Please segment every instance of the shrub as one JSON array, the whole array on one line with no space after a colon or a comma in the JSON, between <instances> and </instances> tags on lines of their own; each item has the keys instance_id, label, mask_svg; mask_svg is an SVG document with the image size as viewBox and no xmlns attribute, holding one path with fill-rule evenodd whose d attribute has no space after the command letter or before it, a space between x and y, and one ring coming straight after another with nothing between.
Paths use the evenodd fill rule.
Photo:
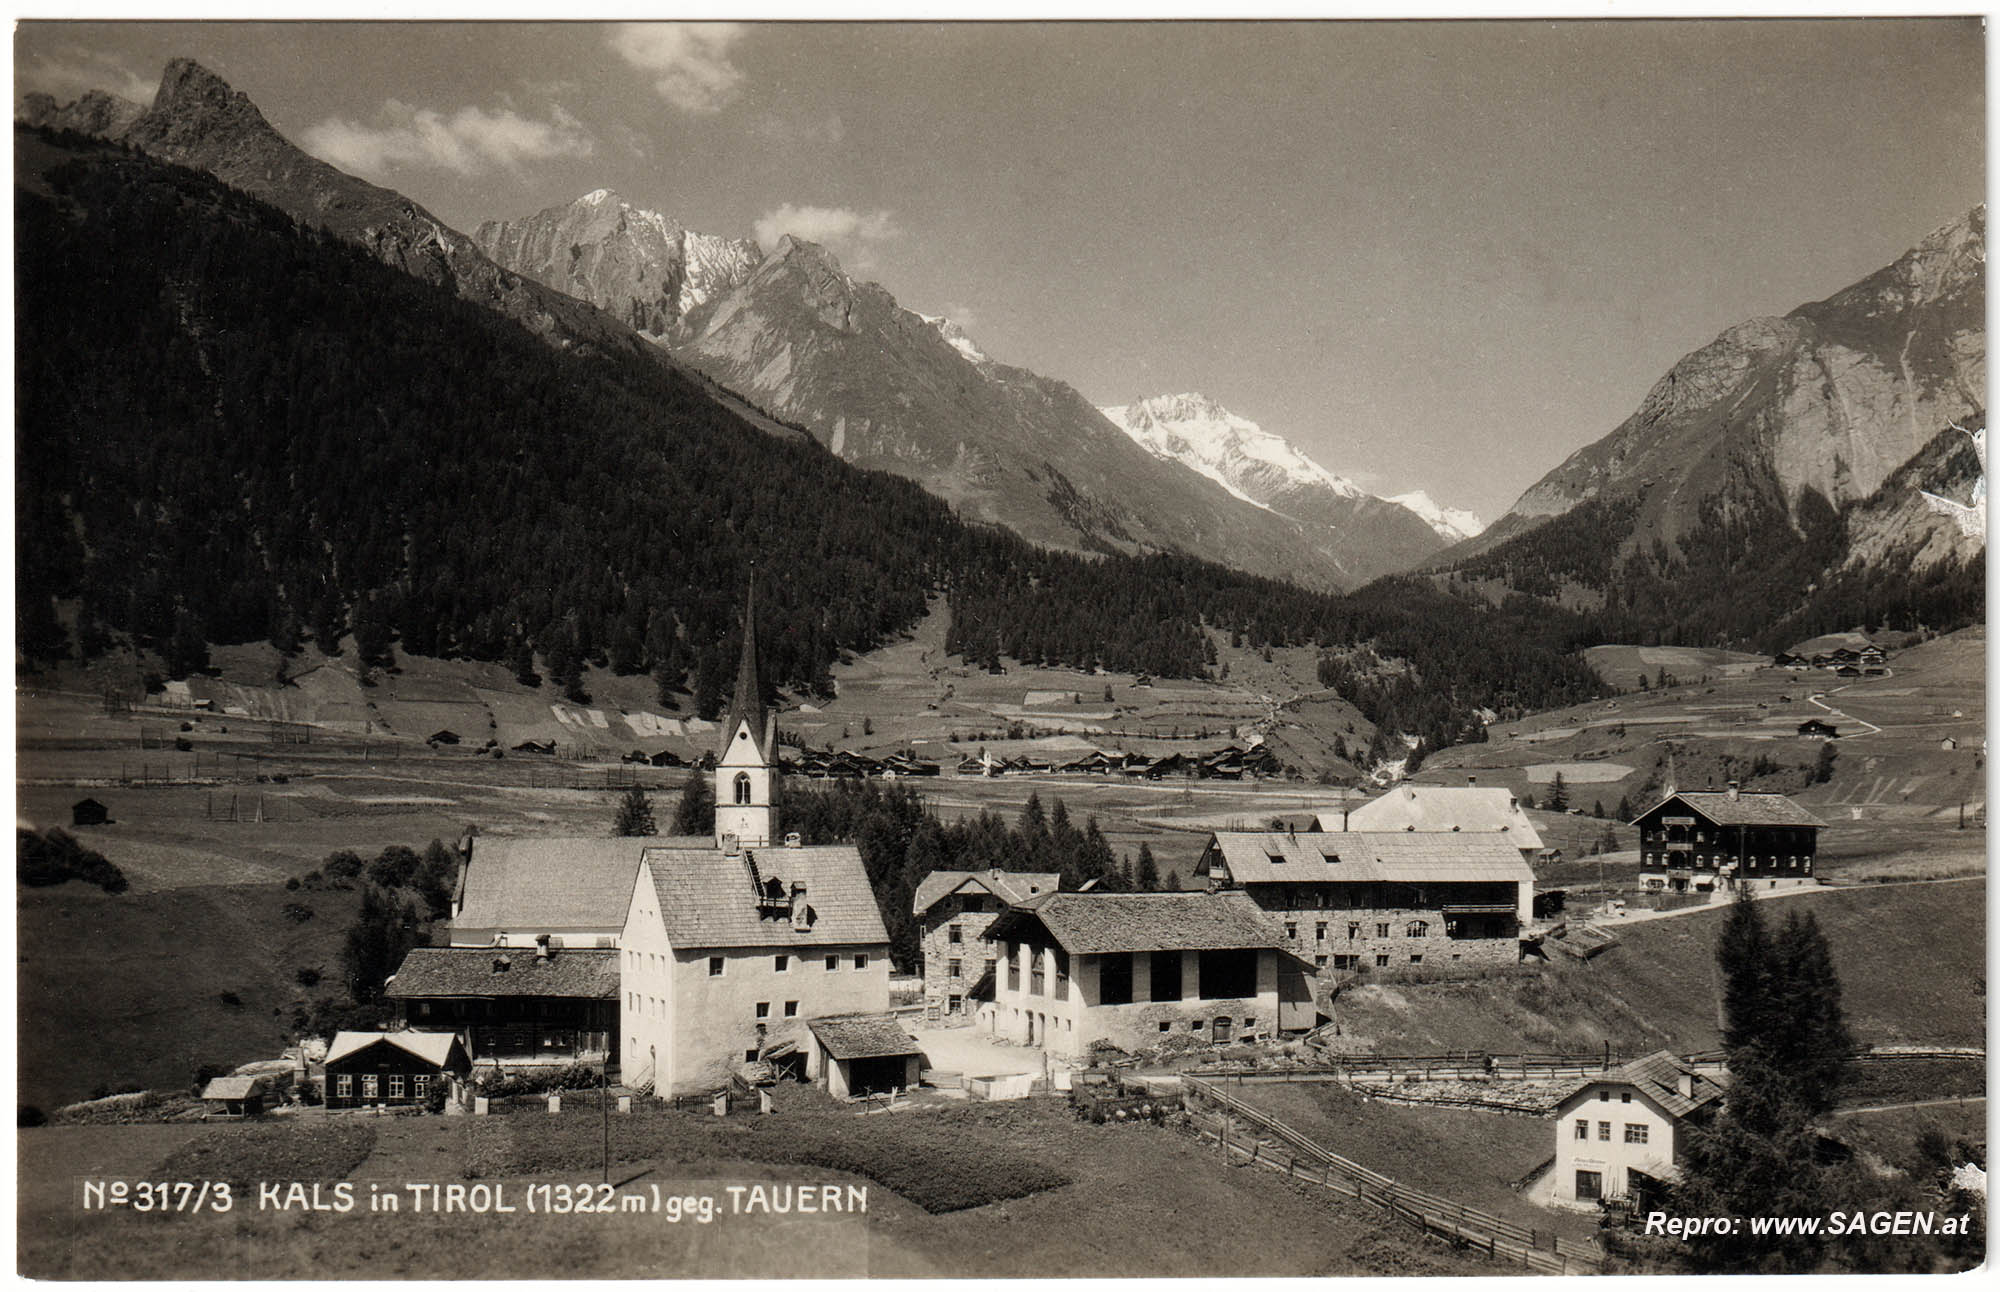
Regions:
<instances>
[{"instance_id":1,"label":"shrub","mask_svg":"<svg viewBox=\"0 0 2000 1292\"><path fill-rule=\"evenodd\" d=\"M225 1006L232 1008L241 1008L243 1003L239 995L232 991L222 991L217 998Z\"/></svg>"},{"instance_id":2,"label":"shrub","mask_svg":"<svg viewBox=\"0 0 2000 1292\"><path fill-rule=\"evenodd\" d=\"M123 893L130 883L117 866L95 851L85 847L65 831L53 828L42 834L23 828L17 830L17 879L30 887L54 886L75 879L98 886L108 893Z\"/></svg>"},{"instance_id":3,"label":"shrub","mask_svg":"<svg viewBox=\"0 0 2000 1292\"><path fill-rule=\"evenodd\" d=\"M301 881L298 876L288 877L284 886L287 891L298 891L301 886Z\"/></svg>"},{"instance_id":4,"label":"shrub","mask_svg":"<svg viewBox=\"0 0 2000 1292\"><path fill-rule=\"evenodd\" d=\"M295 979L300 986L311 989L321 981L322 974L317 968L309 967L299 967L295 972Z\"/></svg>"},{"instance_id":5,"label":"shrub","mask_svg":"<svg viewBox=\"0 0 2000 1292\"><path fill-rule=\"evenodd\" d=\"M314 909L299 903L287 903L282 909L282 913L289 919L295 923L303 923L310 920L314 917Z\"/></svg>"},{"instance_id":6,"label":"shrub","mask_svg":"<svg viewBox=\"0 0 2000 1292\"><path fill-rule=\"evenodd\" d=\"M19 1104L17 1108L17 1127L24 1128L46 1125L48 1118L38 1106L27 1104Z\"/></svg>"},{"instance_id":7,"label":"shrub","mask_svg":"<svg viewBox=\"0 0 2000 1292\"><path fill-rule=\"evenodd\" d=\"M522 1072L502 1071L494 1068L482 1069L473 1078L473 1089L479 1094L494 1099L569 1090L596 1090L603 1082L603 1075L598 1067L579 1063L561 1067Z\"/></svg>"},{"instance_id":8,"label":"shrub","mask_svg":"<svg viewBox=\"0 0 2000 1292\"><path fill-rule=\"evenodd\" d=\"M328 877L337 879L358 877L361 873L365 864L357 853L347 850L341 850L330 854L325 861L323 869Z\"/></svg>"}]
</instances>

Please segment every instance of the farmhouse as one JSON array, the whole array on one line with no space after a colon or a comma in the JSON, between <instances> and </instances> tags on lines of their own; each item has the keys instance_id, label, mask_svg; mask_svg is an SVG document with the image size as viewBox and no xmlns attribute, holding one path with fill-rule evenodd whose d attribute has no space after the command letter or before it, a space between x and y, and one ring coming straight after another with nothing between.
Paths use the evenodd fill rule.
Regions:
<instances>
[{"instance_id":1,"label":"farmhouse","mask_svg":"<svg viewBox=\"0 0 2000 1292\"><path fill-rule=\"evenodd\" d=\"M1277 1032L1282 939L1276 926L1242 893L1047 893L1003 911L984 935L999 948L993 1032L1063 1057L1085 1058L1099 1040L1129 1051L1151 1046L1176 1033L1217 1042Z\"/></svg>"},{"instance_id":2,"label":"farmhouse","mask_svg":"<svg viewBox=\"0 0 2000 1292\"><path fill-rule=\"evenodd\" d=\"M936 871L922 879L913 900L914 913L920 923L925 999L931 1015L950 1018L972 1013L975 991L990 976L997 950L982 937L1001 909L1060 887L1060 876L1055 873L1010 872L997 869L982 871ZM990 1000L990 981L979 994Z\"/></svg>"},{"instance_id":3,"label":"farmhouse","mask_svg":"<svg viewBox=\"0 0 2000 1292\"><path fill-rule=\"evenodd\" d=\"M468 1072L470 1065L462 1041L452 1032L405 1031L386 1033L341 1031L330 1042L325 1063L325 1102L328 1109L383 1104L424 1104L439 1085Z\"/></svg>"},{"instance_id":4,"label":"farmhouse","mask_svg":"<svg viewBox=\"0 0 2000 1292\"><path fill-rule=\"evenodd\" d=\"M717 808L714 840L675 840L645 848L627 885L624 921L618 941L621 1075L626 1086L676 1094L711 1088L745 1062L764 1061L802 1076L818 1075L807 1023L830 1016L887 1013L890 941L858 850L852 845L804 847L793 833L777 847L772 792L776 728L762 701L755 656L754 619L746 607L743 655L715 770Z\"/></svg>"},{"instance_id":5,"label":"farmhouse","mask_svg":"<svg viewBox=\"0 0 2000 1292\"><path fill-rule=\"evenodd\" d=\"M1324 832L1357 831L1383 832L1400 830L1421 833L1503 834L1525 860L1533 861L1545 845L1516 796L1504 788L1407 786L1396 788L1353 811L1319 813L1318 828Z\"/></svg>"},{"instance_id":6,"label":"farmhouse","mask_svg":"<svg viewBox=\"0 0 2000 1292\"><path fill-rule=\"evenodd\" d=\"M1741 882L1812 883L1818 831L1825 824L1783 794L1742 792L1734 781L1726 791L1677 792L1633 820L1640 837L1640 878L1647 888L1676 891L1714 891L1718 885Z\"/></svg>"},{"instance_id":7,"label":"farmhouse","mask_svg":"<svg viewBox=\"0 0 2000 1292\"><path fill-rule=\"evenodd\" d=\"M656 838L560 838L514 839L474 836L470 840L452 905L451 945L463 947L534 947L544 938L551 949L616 947L640 856L646 846L667 841Z\"/></svg>"},{"instance_id":8,"label":"farmhouse","mask_svg":"<svg viewBox=\"0 0 2000 1292\"><path fill-rule=\"evenodd\" d=\"M508 1066L604 1061L617 1052L618 1030L619 962L616 950L558 948L542 941L532 951L505 946L413 948L386 987L385 997L398 1006L404 1026L422 1030L460 1033L472 1061Z\"/></svg>"},{"instance_id":9,"label":"farmhouse","mask_svg":"<svg viewBox=\"0 0 2000 1292\"><path fill-rule=\"evenodd\" d=\"M1818 718L1813 718L1798 724L1797 733L1801 738L1830 740L1838 737L1838 731L1835 725Z\"/></svg>"},{"instance_id":10,"label":"farmhouse","mask_svg":"<svg viewBox=\"0 0 2000 1292\"><path fill-rule=\"evenodd\" d=\"M1194 871L1215 887L1239 889L1280 924L1285 946L1302 961L1324 970L1377 972L1517 962L1521 932L1533 919L1534 878L1511 830L1471 834L1400 830L1294 834L1289 832L1223 832L1212 835Z\"/></svg>"},{"instance_id":11,"label":"farmhouse","mask_svg":"<svg viewBox=\"0 0 2000 1292\"><path fill-rule=\"evenodd\" d=\"M1687 1128L1711 1118L1725 1089L1726 1073L1705 1075L1662 1050L1588 1081L1559 1104L1553 1115L1556 1129L1554 1197L1561 1204L1591 1206L1602 1200L1644 1197L1675 1176Z\"/></svg>"}]
</instances>

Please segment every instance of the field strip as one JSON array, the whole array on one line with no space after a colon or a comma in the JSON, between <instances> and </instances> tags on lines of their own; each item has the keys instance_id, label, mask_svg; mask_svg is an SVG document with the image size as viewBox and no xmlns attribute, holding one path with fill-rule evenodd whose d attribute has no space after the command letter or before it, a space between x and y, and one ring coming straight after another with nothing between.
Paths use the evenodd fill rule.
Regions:
<instances>
[{"instance_id":1,"label":"field strip","mask_svg":"<svg viewBox=\"0 0 2000 1292\"><path fill-rule=\"evenodd\" d=\"M1986 1102L1987 1095L1971 1095L1910 1102L1841 1109L1834 1110L1831 1115L1836 1117L1951 1105Z\"/></svg>"}]
</instances>

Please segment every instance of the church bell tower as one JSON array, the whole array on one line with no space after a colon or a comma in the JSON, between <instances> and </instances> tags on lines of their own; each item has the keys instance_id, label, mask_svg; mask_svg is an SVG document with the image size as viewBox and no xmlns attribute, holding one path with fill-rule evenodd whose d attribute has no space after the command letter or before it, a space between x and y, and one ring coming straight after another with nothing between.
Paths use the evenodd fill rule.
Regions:
<instances>
[{"instance_id":1,"label":"church bell tower","mask_svg":"<svg viewBox=\"0 0 2000 1292\"><path fill-rule=\"evenodd\" d=\"M775 716L765 707L757 662L753 582L746 594L741 653L733 698L721 729L714 783L716 843L726 848L731 838L741 847L770 847L775 835L772 783L776 761Z\"/></svg>"}]
</instances>

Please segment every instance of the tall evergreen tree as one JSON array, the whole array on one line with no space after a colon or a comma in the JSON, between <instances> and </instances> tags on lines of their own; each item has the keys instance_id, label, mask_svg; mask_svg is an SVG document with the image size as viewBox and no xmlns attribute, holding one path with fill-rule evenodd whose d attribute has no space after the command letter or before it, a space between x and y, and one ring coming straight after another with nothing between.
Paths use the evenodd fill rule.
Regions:
<instances>
[{"instance_id":1,"label":"tall evergreen tree","mask_svg":"<svg viewBox=\"0 0 2000 1292\"><path fill-rule=\"evenodd\" d=\"M1142 842L1138 855L1134 878L1136 887L1141 891L1151 892L1159 890L1161 883L1161 876L1153 853L1149 843Z\"/></svg>"},{"instance_id":2,"label":"tall evergreen tree","mask_svg":"<svg viewBox=\"0 0 2000 1292\"><path fill-rule=\"evenodd\" d=\"M650 799L643 788L635 785L621 797L614 822L614 835L621 837L651 836L657 833Z\"/></svg>"},{"instance_id":3,"label":"tall evergreen tree","mask_svg":"<svg viewBox=\"0 0 2000 1292\"><path fill-rule=\"evenodd\" d=\"M1562 774L1558 771L1554 776L1547 796L1542 805L1546 810L1558 812L1566 811L1569 805L1567 786Z\"/></svg>"},{"instance_id":4,"label":"tall evergreen tree","mask_svg":"<svg viewBox=\"0 0 2000 1292\"><path fill-rule=\"evenodd\" d=\"M1773 1008L1770 943L1758 906L1748 887L1740 887L1725 919L1715 952L1721 977L1721 1032L1725 1050L1733 1057L1762 1044L1771 1032Z\"/></svg>"},{"instance_id":5,"label":"tall evergreen tree","mask_svg":"<svg viewBox=\"0 0 2000 1292\"><path fill-rule=\"evenodd\" d=\"M677 804L672 830L673 835L686 837L712 835L715 827L715 802L710 777L699 770L690 771Z\"/></svg>"}]
</instances>

